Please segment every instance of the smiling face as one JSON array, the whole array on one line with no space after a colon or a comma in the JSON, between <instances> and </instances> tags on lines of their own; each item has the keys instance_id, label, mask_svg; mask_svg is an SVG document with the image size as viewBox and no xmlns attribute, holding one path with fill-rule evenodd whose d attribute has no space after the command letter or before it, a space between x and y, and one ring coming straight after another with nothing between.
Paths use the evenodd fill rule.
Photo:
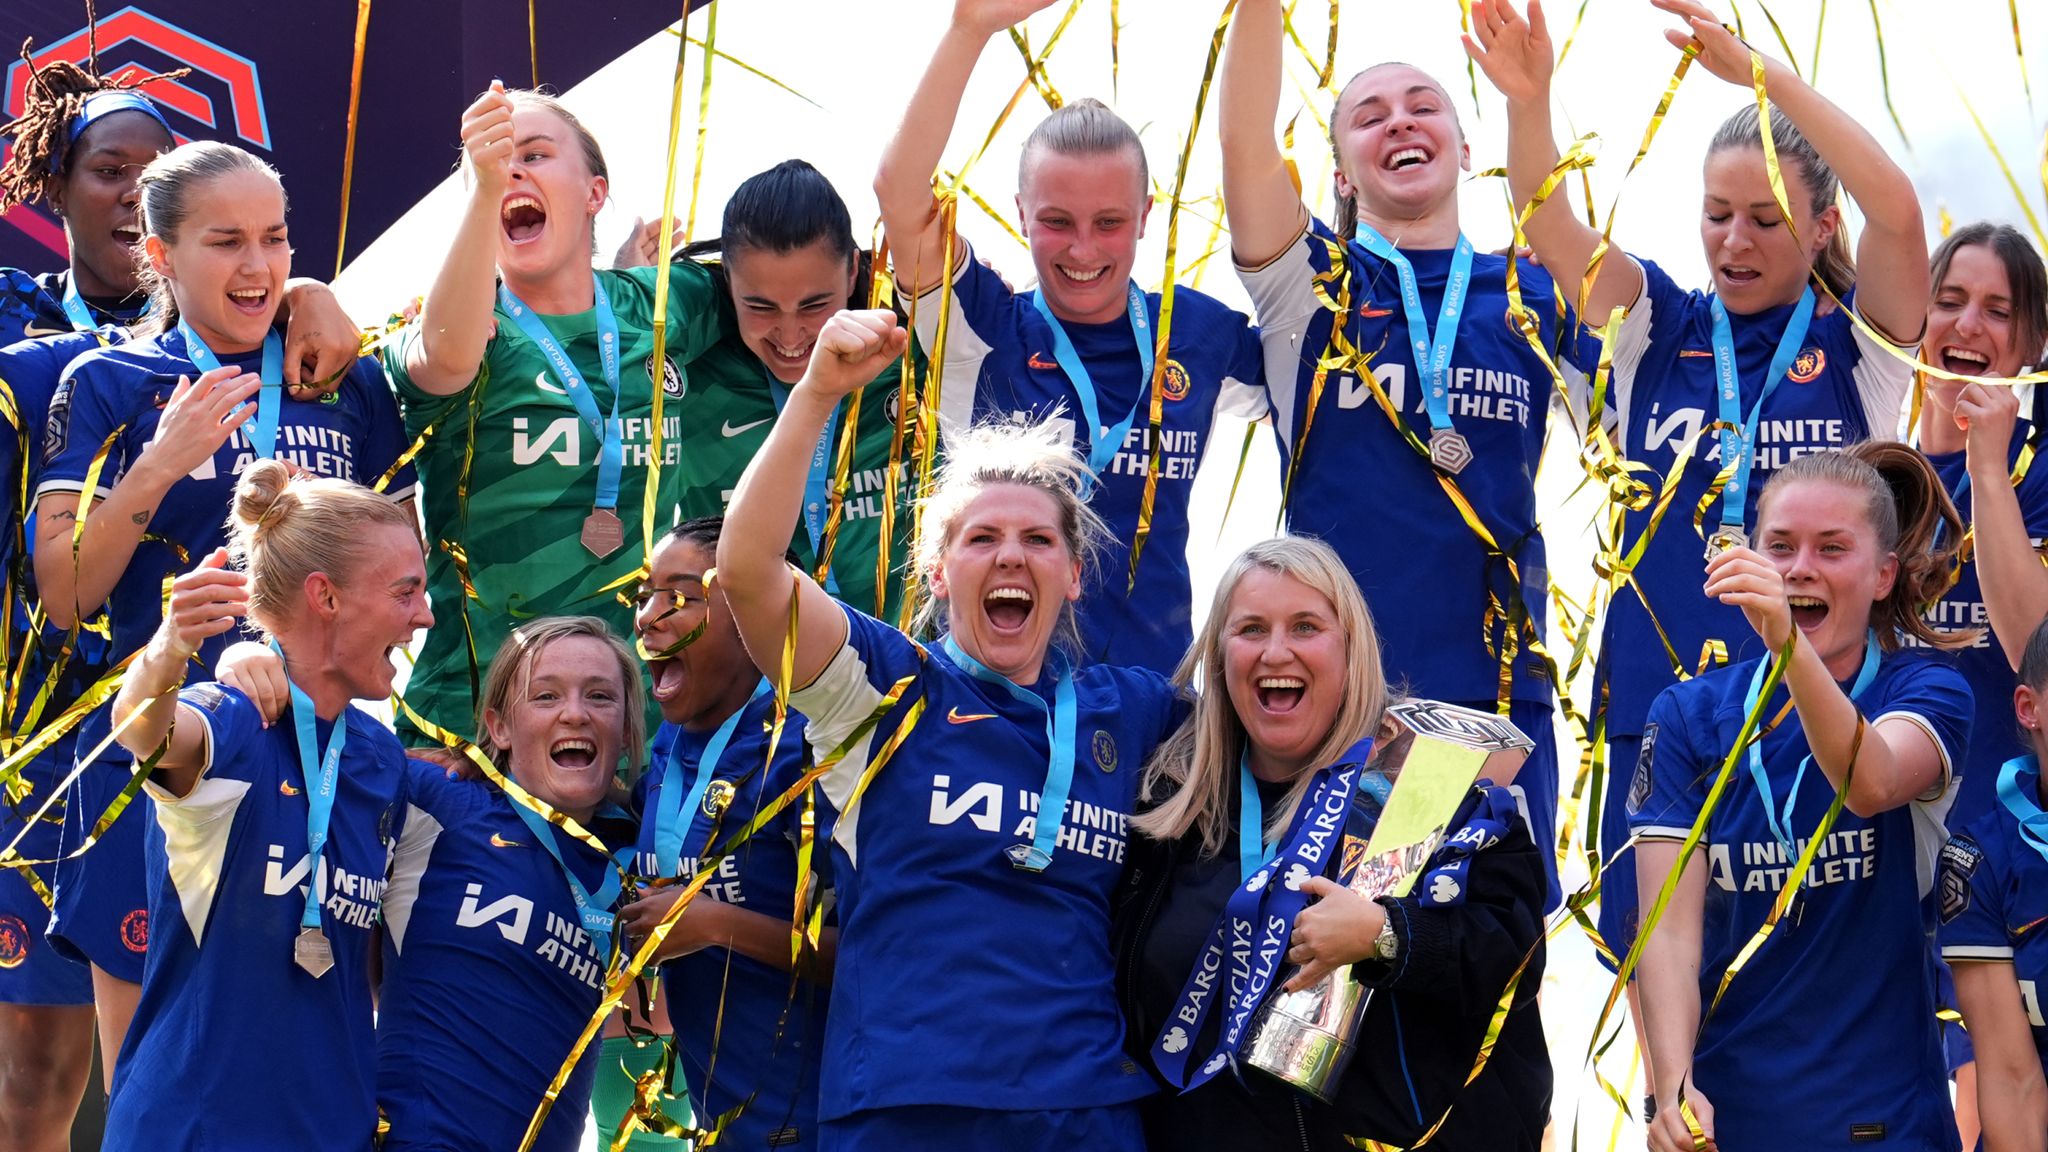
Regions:
<instances>
[{"instance_id":1,"label":"smiling face","mask_svg":"<svg viewBox=\"0 0 2048 1152\"><path fill-rule=\"evenodd\" d=\"M581 820L587 819L609 791L621 756L627 694L618 659L610 645L592 636L574 635L555 638L528 659L523 675L513 682L503 709L487 709L483 720L495 745L504 750L503 767L522 787L558 809Z\"/></svg>"},{"instance_id":2,"label":"smiling face","mask_svg":"<svg viewBox=\"0 0 2048 1152\"><path fill-rule=\"evenodd\" d=\"M854 291L855 264L823 239L784 253L755 247L740 250L725 262L741 339L778 380L792 386L804 376L820 328L831 316L848 305Z\"/></svg>"},{"instance_id":3,"label":"smiling face","mask_svg":"<svg viewBox=\"0 0 2048 1152\"><path fill-rule=\"evenodd\" d=\"M1774 487L1760 511L1759 550L1783 576L1792 620L1831 670L1854 669L1869 631L1872 605L1888 595L1899 570L1896 556L1882 549L1870 519L1867 494L1856 488L1829 480L1809 479Z\"/></svg>"},{"instance_id":4,"label":"smiling face","mask_svg":"<svg viewBox=\"0 0 2048 1152\"><path fill-rule=\"evenodd\" d=\"M1839 224L1839 209L1831 205L1817 217L1811 210L1812 194L1794 164L1780 166L1798 237L1788 228L1773 196L1761 148L1736 146L1710 152L1705 163L1701 235L1715 290L1731 313L1750 314L1799 300L1815 260Z\"/></svg>"},{"instance_id":5,"label":"smiling face","mask_svg":"<svg viewBox=\"0 0 2048 1152\"><path fill-rule=\"evenodd\" d=\"M1926 362L1960 374L2003 377L2018 375L2029 352L2021 347L2011 285L2006 266L1993 249L1982 244L1955 248L1941 282L1936 286L1927 314L1927 330L1920 350ZM1960 387L1959 382L1930 379L1929 385L1951 397Z\"/></svg>"},{"instance_id":6,"label":"smiling face","mask_svg":"<svg viewBox=\"0 0 2048 1152\"><path fill-rule=\"evenodd\" d=\"M271 328L290 272L291 253L285 220L285 197L279 182L264 172L235 168L193 189L176 240L168 242L155 234L145 238L145 248L156 272L169 281L179 314L216 354L247 352L260 347Z\"/></svg>"},{"instance_id":7,"label":"smiling face","mask_svg":"<svg viewBox=\"0 0 2048 1152\"><path fill-rule=\"evenodd\" d=\"M1286 780L1309 766L1314 753L1328 736L1342 705L1346 687L1346 639L1335 607L1327 597L1291 574L1260 567L1249 570L1231 593L1223 636L1223 675L1230 702L1244 728L1254 774L1268 780Z\"/></svg>"},{"instance_id":8,"label":"smiling face","mask_svg":"<svg viewBox=\"0 0 2048 1152\"><path fill-rule=\"evenodd\" d=\"M499 208L498 266L509 283L533 285L551 282L555 276L572 274L586 278L590 267L593 219L607 198L608 180L592 171L577 130L559 114L542 105L522 100L515 104L513 116L514 145L509 183Z\"/></svg>"},{"instance_id":9,"label":"smiling face","mask_svg":"<svg viewBox=\"0 0 2048 1152\"><path fill-rule=\"evenodd\" d=\"M138 248L141 240L137 218L137 180L144 166L175 143L159 123L138 110L115 112L92 122L66 155L64 176L51 184L50 206L64 219L72 269L81 294L99 296L125 296L138 291Z\"/></svg>"},{"instance_id":10,"label":"smiling face","mask_svg":"<svg viewBox=\"0 0 2048 1152\"><path fill-rule=\"evenodd\" d=\"M693 541L670 538L655 550L635 618L635 626L646 654L653 694L664 720L695 729L710 727L723 720L736 685L753 685L759 676L744 649L722 593L714 586L707 597L703 577L714 565L713 550ZM676 647L702 625L705 631L685 647Z\"/></svg>"},{"instance_id":11,"label":"smiling face","mask_svg":"<svg viewBox=\"0 0 2048 1152\"><path fill-rule=\"evenodd\" d=\"M1140 158L1129 151L1072 155L1037 146L1024 163L1017 203L1041 289L1051 310L1059 319L1082 323L1105 323L1126 315L1128 286L1151 203L1144 185Z\"/></svg>"},{"instance_id":12,"label":"smiling face","mask_svg":"<svg viewBox=\"0 0 2048 1152\"><path fill-rule=\"evenodd\" d=\"M364 534L355 570L348 574L346 585L329 584L335 599L333 617L338 623L331 642L331 663L355 700L389 698L395 676L394 657L399 650L412 643L415 633L431 627L434 620L426 595L423 557L418 537L406 526L384 524L372 526Z\"/></svg>"},{"instance_id":13,"label":"smiling face","mask_svg":"<svg viewBox=\"0 0 2048 1152\"><path fill-rule=\"evenodd\" d=\"M1331 128L1337 160L1336 186L1340 195L1354 198L1363 217L1386 221L1419 220L1455 196L1460 171L1470 169L1469 152L1448 97L1432 77L1406 64L1389 64L1369 69L1353 79L1340 96Z\"/></svg>"},{"instance_id":14,"label":"smiling face","mask_svg":"<svg viewBox=\"0 0 2048 1152\"><path fill-rule=\"evenodd\" d=\"M1035 683L1066 604L1080 598L1081 565L1062 532L1060 503L1050 493L1024 485L996 484L984 489L959 513L931 581L934 594L948 601L948 630L963 650L993 671L1020 684Z\"/></svg>"}]
</instances>

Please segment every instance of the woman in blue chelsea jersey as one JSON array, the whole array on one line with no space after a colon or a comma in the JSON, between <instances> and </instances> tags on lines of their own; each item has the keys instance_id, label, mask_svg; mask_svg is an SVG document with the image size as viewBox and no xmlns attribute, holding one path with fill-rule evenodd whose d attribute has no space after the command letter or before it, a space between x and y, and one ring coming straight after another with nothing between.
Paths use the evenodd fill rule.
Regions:
<instances>
[{"instance_id":1,"label":"woman in blue chelsea jersey","mask_svg":"<svg viewBox=\"0 0 2048 1152\"><path fill-rule=\"evenodd\" d=\"M116 1072L104 1147L113 1150L191 1150L250 1147L369 1152L376 1136L371 948L403 791L406 759L391 730L350 701L387 697L395 677L390 657L431 621L421 549L410 511L345 480L296 476L282 460L252 464L236 488L231 548L214 550L173 583L165 618L133 666L114 705L122 746L149 770L144 784L154 804L146 851L147 906L161 928L148 951L140 999ZM215 682L178 689L202 644L235 631L244 616L270 636L286 666L291 688L287 721L270 725L247 695Z\"/></svg>"},{"instance_id":2,"label":"woman in blue chelsea jersey","mask_svg":"<svg viewBox=\"0 0 2048 1152\"><path fill-rule=\"evenodd\" d=\"M1961 523L1926 458L1895 442L1869 441L1796 459L1772 477L1759 505L1755 548L1732 546L1709 562L1705 594L1740 610L1768 651L1790 651L1781 689L1765 694L1770 658L1733 663L1664 690L1650 710L1625 807L1639 842L1638 895L1646 910L1675 882L1661 919L1645 927L1638 981L1656 1107L1649 1134L1655 1152L1684 1152L1702 1138L1718 1149L1832 1148L1879 1141L1935 1150L1958 1148L1934 1010L1931 887L1956 773L1967 758L1972 708L1969 686L1952 666L1903 648L1905 638L1944 647L1969 639L1932 631L1917 610L1946 582ZM1773 932L1732 976L1740 952L1775 917ZM1740 748L1735 740L1752 714L1761 733ZM1703 821L1695 856L1680 860L1681 845ZM1797 1084L1803 1102L1787 1109L1779 1090ZM1831 803L1843 805L1823 835Z\"/></svg>"},{"instance_id":3,"label":"woman in blue chelsea jersey","mask_svg":"<svg viewBox=\"0 0 2048 1152\"><path fill-rule=\"evenodd\" d=\"M983 1147L1137 1149L1143 1145L1134 1101L1153 1090L1142 1068L1123 1054L1110 955L1110 911L1141 766L1182 717L1172 686L1156 672L1073 662L1069 629L1101 523L1080 497L1084 466L1051 427L993 427L960 434L923 508L915 558L934 641L926 646L839 602L783 564L782 551L798 512L807 457L832 405L900 351L907 339L890 312L842 312L822 329L809 369L737 490L729 518L749 528L720 538L718 580L757 666L773 676L793 645L793 706L808 718L808 740L820 759L838 757L822 781L838 814L833 839L840 932L823 1058L820 1147L833 1150Z\"/></svg>"},{"instance_id":4,"label":"woman in blue chelsea jersey","mask_svg":"<svg viewBox=\"0 0 2048 1152\"><path fill-rule=\"evenodd\" d=\"M1941 852L1938 887L1940 952L1953 971L1958 1002L1976 1052L1978 1109L1985 1149L2040 1148L2048 1141L2048 1081L2044 1081L2044 1054L2048 1054L2048 1025L2041 1008L2040 985L2048 976L2048 935L2035 930L2048 914L2048 828L2040 766L2048 745L2048 710L2048 621L2041 623L2027 640L2019 669L2019 684L2009 697L2026 750L1997 768L1993 806L1958 830Z\"/></svg>"}]
</instances>

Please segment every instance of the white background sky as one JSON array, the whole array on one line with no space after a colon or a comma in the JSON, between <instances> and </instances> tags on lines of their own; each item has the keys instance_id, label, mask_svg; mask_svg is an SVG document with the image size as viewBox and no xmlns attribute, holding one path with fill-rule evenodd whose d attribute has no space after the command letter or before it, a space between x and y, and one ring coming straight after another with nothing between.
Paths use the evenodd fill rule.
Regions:
<instances>
[{"instance_id":1,"label":"white background sky","mask_svg":"<svg viewBox=\"0 0 2048 1152\"><path fill-rule=\"evenodd\" d=\"M744 178L791 156L810 160L837 184L861 233L874 225L873 164L950 13L947 0L725 2L719 11L718 48L801 91L810 104L721 59L714 71L695 237L714 237L725 195ZM2027 224L1963 106L1957 81L1990 129L2038 213L2043 211L2042 122L2026 98L2006 0L1875 0L1890 61L1892 96L1911 148L1885 113L1870 4L1839 0L1823 9L1820 0L1781 0L1770 7L1805 70L1820 36L1819 88L1869 127L1914 178L1933 238L1940 204L1960 223L1986 217ZM1621 194L1617 242L1666 266L1681 283L1705 282L1698 229L1700 156L1713 127L1750 97L1694 68L1647 158L1623 188L1620 178L1679 57L1659 33L1676 23L1643 0L1587 0L1583 25L1555 81L1559 133L1597 132L1604 142L1592 181L1601 214ZM1084 0L1046 67L1064 97L1098 96L1140 130L1160 192L1138 263L1139 280L1156 288L1164 268L1168 195L1222 0L1121 0L1120 76L1112 89L1108 0ZM601 138L612 170L613 203L599 218L600 248L608 254L634 217L658 212L677 37L661 33L567 94L567 102ZM1505 163L1505 110L1481 76L1475 107L1458 39L1460 6L1452 0L1345 1L1335 84L1376 61L1399 58L1438 75L1459 107L1477 170ZM1580 1138L1605 1147L1613 1110L1579 1068L1604 984L1570 928L1554 948L1544 1010L1559 1068L1556 1115L1565 1135L1575 1103L1585 1108ZM459 191L450 180L355 261L336 284L358 317L381 317L427 287L459 209ZM1271 531L1278 496L1263 435L1221 543L1217 532L1242 427L1219 429L1216 458L1198 486L1191 546L1200 614L1216 571L1238 546ZM1580 598L1591 586L1585 531L1592 505L1565 499L1579 478L1567 436L1555 437L1542 491L1556 579ZM986 50L946 154L949 168L970 156L1024 74L1018 51L1002 36ZM1316 116L1327 116L1331 94L1316 91L1313 69L1290 48L1290 84L1280 121L1300 113L1295 152L1312 207L1328 217L1328 160ZM1029 93L968 180L997 209L1013 215L1017 146L1046 108ZM1214 200L1183 210L1180 245L1182 282L1248 308L1223 256L1188 272L1209 242ZM1481 249L1501 246L1510 234L1502 181L1471 180L1460 199L1467 232ZM978 250L1021 287L1032 280L1028 254L975 208L963 204L959 219ZM2048 109L2048 4L2023 0L2021 29L2039 102ZM1213 95L1190 159L1186 199L1212 198L1219 183ZM687 212L703 54L693 47L687 64L679 217ZM1320 61L1329 25L1328 0L1298 0L1298 31ZM1761 4L1746 0L1739 9L1752 45L1783 58ZM1549 8L1552 35L1561 44L1581 6L1561 0ZM1033 46L1044 43L1066 6L1061 4L1026 25ZM1617 1086L1629 1072L1625 1040L1602 1066ZM525 58L504 62L507 81L528 75ZM458 126L451 117L447 134L452 165ZM701 38L706 15L696 14L689 30Z\"/></svg>"}]
</instances>

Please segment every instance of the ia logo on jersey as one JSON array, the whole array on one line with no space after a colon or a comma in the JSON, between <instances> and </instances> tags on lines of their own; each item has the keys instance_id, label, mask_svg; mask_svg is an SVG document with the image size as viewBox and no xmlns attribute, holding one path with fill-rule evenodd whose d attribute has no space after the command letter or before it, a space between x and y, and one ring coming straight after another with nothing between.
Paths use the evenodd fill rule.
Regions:
<instances>
[{"instance_id":1,"label":"ia logo on jersey","mask_svg":"<svg viewBox=\"0 0 2048 1152\"><path fill-rule=\"evenodd\" d=\"M471 928L492 924L507 941L517 945L525 944L533 910L533 901L516 894L507 895L487 904L481 904L482 886L476 882L465 885L465 896L455 918L458 927Z\"/></svg>"}]
</instances>

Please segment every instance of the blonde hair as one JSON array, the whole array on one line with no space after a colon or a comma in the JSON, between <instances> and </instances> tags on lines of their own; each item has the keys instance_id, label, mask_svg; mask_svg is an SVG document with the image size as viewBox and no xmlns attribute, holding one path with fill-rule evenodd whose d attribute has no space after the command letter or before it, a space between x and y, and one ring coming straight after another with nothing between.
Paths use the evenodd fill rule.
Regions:
<instances>
[{"instance_id":1,"label":"blonde hair","mask_svg":"<svg viewBox=\"0 0 2048 1152\"><path fill-rule=\"evenodd\" d=\"M483 719L487 713L507 714L514 688L529 680L533 666L548 646L560 640L582 637L602 642L616 663L624 692L625 727L622 748L627 764L626 782L638 779L644 765L645 735L645 693L641 668L633 653L615 636L603 619L587 615L544 617L529 621L512 630L489 665L479 697L475 745L494 763L505 769L503 754L506 750L496 743Z\"/></svg>"},{"instance_id":2,"label":"blonde hair","mask_svg":"<svg viewBox=\"0 0 2048 1152\"><path fill-rule=\"evenodd\" d=\"M1020 189L1027 185L1032 159L1040 149L1067 156L1093 156L1110 155L1128 151L1137 160L1140 197L1148 197L1150 192L1149 166L1141 140L1129 123L1095 98L1082 98L1065 104L1041 120L1028 136L1020 152L1018 185Z\"/></svg>"},{"instance_id":3,"label":"blonde hair","mask_svg":"<svg viewBox=\"0 0 2048 1152\"><path fill-rule=\"evenodd\" d=\"M1815 146L1774 103L1769 114L1773 146L1783 169L1791 171L1804 184L1811 214L1817 219L1836 203L1841 182ZM1811 272L1837 298L1848 295L1856 283L1856 269L1845 223L1840 221L1827 242L1813 260ZM1723 122L1709 142L1708 156L1732 148L1755 148L1761 157L1763 142L1758 106L1750 102ZM1796 189L1787 188L1788 196L1797 195Z\"/></svg>"},{"instance_id":4,"label":"blonde hair","mask_svg":"<svg viewBox=\"0 0 2048 1152\"><path fill-rule=\"evenodd\" d=\"M1036 423L990 422L948 434L946 454L930 492L919 505L919 532L913 547L914 569L930 591L912 629L917 635L930 635L946 617L949 602L931 589L931 579L944 560L960 520L969 505L988 488L1011 484L1047 493L1058 507L1061 535L1071 555L1081 563L1084 586L1094 572L1096 556L1110 536L1108 527L1082 494L1093 473L1066 441L1054 419ZM1060 637L1079 646L1072 602L1062 601Z\"/></svg>"},{"instance_id":5,"label":"blonde hair","mask_svg":"<svg viewBox=\"0 0 2048 1152\"><path fill-rule=\"evenodd\" d=\"M252 463L238 480L231 508L229 550L232 561L249 574L249 620L267 634L296 618L307 577L322 571L337 585L346 586L359 565L368 528L388 525L418 532L409 507L347 480L298 474L282 460L268 459Z\"/></svg>"},{"instance_id":6,"label":"blonde hair","mask_svg":"<svg viewBox=\"0 0 2048 1152\"><path fill-rule=\"evenodd\" d=\"M1330 545L1306 536L1281 536L1252 545L1234 560L1221 577L1201 633L1175 672L1175 683L1184 690L1200 685L1192 716L1153 754L1140 785L1141 806L1163 795L1160 804L1132 820L1140 832L1158 841L1178 840L1192 829L1199 831L1202 855L1215 855L1225 842L1231 799L1238 787L1238 764L1247 747L1246 729L1231 702L1226 681L1224 646L1230 603L1243 579L1256 570L1288 575L1325 597L1335 609L1345 642L1346 676L1339 712L1309 761L1318 768L1329 764L1360 739L1378 730L1389 699L1377 636L1367 605L1354 579ZM1304 771L1293 783L1284 802L1267 815L1266 835L1269 840L1283 832L1315 775Z\"/></svg>"}]
</instances>

